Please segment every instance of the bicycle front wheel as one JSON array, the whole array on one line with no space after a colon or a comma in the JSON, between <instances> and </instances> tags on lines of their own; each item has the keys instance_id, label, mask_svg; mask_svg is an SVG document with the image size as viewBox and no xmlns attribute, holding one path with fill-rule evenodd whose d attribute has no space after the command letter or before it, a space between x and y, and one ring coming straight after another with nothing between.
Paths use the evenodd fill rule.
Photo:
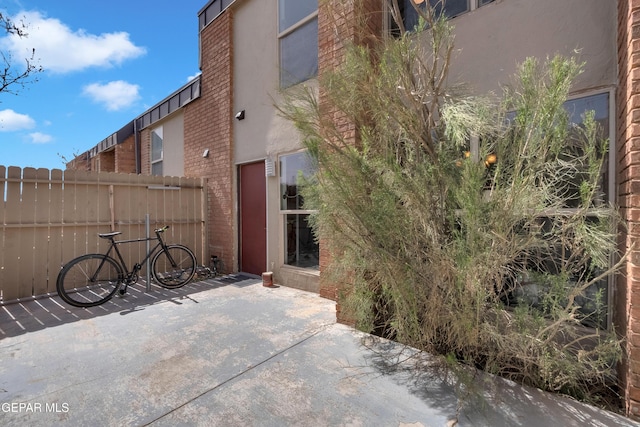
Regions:
<instances>
[{"instance_id":1,"label":"bicycle front wheel","mask_svg":"<svg viewBox=\"0 0 640 427\"><path fill-rule=\"evenodd\" d=\"M190 281L195 274L196 268L196 258L192 251L186 247L181 245L168 245L166 249L159 252L154 256L151 266L154 277L159 285L166 288L176 288L184 285Z\"/></svg>"},{"instance_id":2,"label":"bicycle front wheel","mask_svg":"<svg viewBox=\"0 0 640 427\"><path fill-rule=\"evenodd\" d=\"M102 254L89 254L74 259L63 267L58 276L56 285L58 294L62 300L71 305L79 307L89 307L99 305L109 300L118 289L123 276L121 267L115 260Z\"/></svg>"}]
</instances>

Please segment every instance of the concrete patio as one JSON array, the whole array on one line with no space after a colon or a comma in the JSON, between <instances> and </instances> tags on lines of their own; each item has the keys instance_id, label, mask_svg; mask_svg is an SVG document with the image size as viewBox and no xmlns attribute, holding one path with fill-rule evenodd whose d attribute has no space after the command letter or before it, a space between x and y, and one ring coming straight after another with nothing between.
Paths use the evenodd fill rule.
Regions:
<instances>
[{"instance_id":1,"label":"concrete patio","mask_svg":"<svg viewBox=\"0 0 640 427\"><path fill-rule=\"evenodd\" d=\"M335 303L311 293L283 287L265 288L257 278L239 275L192 283L175 291L154 288L148 293L138 284L126 295L97 308L82 309L66 306L56 297L0 306L0 426L130 426L146 425L163 426L191 425L214 426L445 426L449 425L468 426L640 426L627 418L563 398L501 380L489 383L478 380L478 394L458 393L453 376L431 369L415 370L416 363L426 367L430 360L409 349L358 332L335 322Z\"/></svg>"}]
</instances>

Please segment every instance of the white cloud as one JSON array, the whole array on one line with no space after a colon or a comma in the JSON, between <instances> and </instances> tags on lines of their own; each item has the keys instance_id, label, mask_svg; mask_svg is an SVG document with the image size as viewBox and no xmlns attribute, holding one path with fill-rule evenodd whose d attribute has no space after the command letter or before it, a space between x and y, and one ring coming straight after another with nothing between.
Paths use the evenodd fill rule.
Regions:
<instances>
[{"instance_id":1,"label":"white cloud","mask_svg":"<svg viewBox=\"0 0 640 427\"><path fill-rule=\"evenodd\" d=\"M129 34L125 32L104 33L99 35L90 34L81 29L74 31L57 19L44 17L40 12L22 12L11 18L16 22L24 22L28 25L27 32L29 37L23 38L10 35L0 39L0 47L18 58L28 56L35 47L35 58L44 69L51 72L64 73L81 70L91 67L109 67L120 64L125 60L135 58L146 53L145 49L134 44L129 39Z\"/></svg>"},{"instance_id":2,"label":"white cloud","mask_svg":"<svg viewBox=\"0 0 640 427\"><path fill-rule=\"evenodd\" d=\"M8 132L21 130L33 128L35 125L35 120L29 116L24 114L20 114L10 109L0 110L0 132Z\"/></svg>"},{"instance_id":3,"label":"white cloud","mask_svg":"<svg viewBox=\"0 0 640 427\"><path fill-rule=\"evenodd\" d=\"M117 111L130 106L140 98L138 85L133 84L120 80L103 84L95 83L88 85L83 88L83 94L93 99L93 101L102 104L109 111Z\"/></svg>"},{"instance_id":4,"label":"white cloud","mask_svg":"<svg viewBox=\"0 0 640 427\"><path fill-rule=\"evenodd\" d=\"M35 133L30 133L29 136L31 138L31 142L35 144L45 144L51 142L54 138L50 135L39 132L33 132Z\"/></svg>"},{"instance_id":5,"label":"white cloud","mask_svg":"<svg viewBox=\"0 0 640 427\"><path fill-rule=\"evenodd\" d=\"M199 72L195 74L191 76L190 75L187 79L187 82L189 82L201 75L201 72Z\"/></svg>"}]
</instances>

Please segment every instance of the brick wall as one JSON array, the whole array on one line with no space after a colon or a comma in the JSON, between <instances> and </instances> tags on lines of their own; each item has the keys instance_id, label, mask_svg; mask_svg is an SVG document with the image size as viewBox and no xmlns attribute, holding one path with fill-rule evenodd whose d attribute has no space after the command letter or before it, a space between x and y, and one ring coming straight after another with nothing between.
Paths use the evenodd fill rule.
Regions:
<instances>
[{"instance_id":1,"label":"brick wall","mask_svg":"<svg viewBox=\"0 0 640 427\"><path fill-rule=\"evenodd\" d=\"M149 128L147 128L140 131L139 136L140 149L141 167L140 174L145 175L151 175L151 156L150 152L151 148L151 132Z\"/></svg>"},{"instance_id":2,"label":"brick wall","mask_svg":"<svg viewBox=\"0 0 640 427\"><path fill-rule=\"evenodd\" d=\"M235 244L236 232L234 228L233 189L234 176L232 123L233 119L233 62L233 49L232 34L233 16L232 9L228 9L201 31L201 98L187 105L184 110L184 170L186 176L208 178L209 217L208 238L210 254L219 256L223 263L223 271L228 272L237 271L237 252ZM202 155L205 149L209 149L209 156L204 159Z\"/></svg>"},{"instance_id":3,"label":"brick wall","mask_svg":"<svg viewBox=\"0 0 640 427\"><path fill-rule=\"evenodd\" d=\"M619 83L616 96L617 112L616 122L617 150L618 161L617 174L619 205L628 229L621 231L620 247L623 251L632 245L636 247L627 261L623 271L617 277L614 321L621 335L625 340L625 359L620 368L620 376L628 415L636 418L640 418L640 230L640 45L640 0L618 0L618 55Z\"/></svg>"},{"instance_id":4,"label":"brick wall","mask_svg":"<svg viewBox=\"0 0 640 427\"><path fill-rule=\"evenodd\" d=\"M131 135L120 143L115 146L115 171L119 173L137 173L136 166L135 141L135 135Z\"/></svg>"},{"instance_id":5,"label":"brick wall","mask_svg":"<svg viewBox=\"0 0 640 427\"><path fill-rule=\"evenodd\" d=\"M99 158L99 165L100 165L99 169L94 169L100 172L116 172L115 165L115 149L111 149L113 150L104 151L100 153L95 157Z\"/></svg>"},{"instance_id":6,"label":"brick wall","mask_svg":"<svg viewBox=\"0 0 640 427\"><path fill-rule=\"evenodd\" d=\"M71 170L91 171L91 162L89 158L88 152L86 152L77 156L70 161L66 163L65 168Z\"/></svg>"},{"instance_id":7,"label":"brick wall","mask_svg":"<svg viewBox=\"0 0 640 427\"><path fill-rule=\"evenodd\" d=\"M66 169L73 170L93 171L102 172L136 173L135 146L135 136L131 135L121 143L118 144L111 150L101 152L89 159L88 151L78 156L66 164Z\"/></svg>"},{"instance_id":8,"label":"brick wall","mask_svg":"<svg viewBox=\"0 0 640 427\"><path fill-rule=\"evenodd\" d=\"M344 62L345 48L345 43L353 42L363 45L371 46L375 44L382 33L383 24L382 9L383 1L361 0L355 0L348 2L337 0L320 1L318 17L319 78L321 81L325 74L340 66ZM340 323L353 323L345 315L340 303L340 295L348 290L348 285L331 282L322 272L326 270L331 261L331 255L327 249L327 242L320 241L320 295L337 301L337 318ZM332 116L341 134L348 140L357 143L358 136L356 127L346 116L331 105L321 86L319 98L322 114Z\"/></svg>"}]
</instances>

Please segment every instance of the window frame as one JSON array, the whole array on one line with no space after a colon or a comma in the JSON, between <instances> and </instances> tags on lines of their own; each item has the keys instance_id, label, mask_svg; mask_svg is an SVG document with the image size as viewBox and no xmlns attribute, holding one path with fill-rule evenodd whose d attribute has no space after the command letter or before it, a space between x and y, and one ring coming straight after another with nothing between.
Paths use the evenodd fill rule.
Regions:
<instances>
[{"instance_id":1,"label":"window frame","mask_svg":"<svg viewBox=\"0 0 640 427\"><path fill-rule=\"evenodd\" d=\"M607 94L608 98L608 136L607 134L609 145L607 154L606 189L606 201L613 206L617 204L618 193L616 183L616 125L615 120L616 114L616 95L615 88L610 87L584 91L579 93L571 94L565 102L599 95ZM607 285L606 296L607 300L606 307L606 323L605 327L610 331L613 327L613 323L615 295L614 294L616 275L614 274L607 277ZM616 261L613 254L608 265L613 266Z\"/></svg>"},{"instance_id":2,"label":"window frame","mask_svg":"<svg viewBox=\"0 0 640 427\"><path fill-rule=\"evenodd\" d=\"M150 164L150 175L155 176L163 176L164 145L163 126L159 126L154 128L150 130L150 150L149 154ZM160 156L158 159L154 159L154 136L158 137L160 141ZM160 174L153 173L154 166L156 166L159 165L160 169ZM159 129L160 133L157 132Z\"/></svg>"},{"instance_id":3,"label":"window frame","mask_svg":"<svg viewBox=\"0 0 640 427\"><path fill-rule=\"evenodd\" d=\"M289 215L306 216L316 213L316 210L302 209L289 209L283 208L283 200L285 195L283 193L283 176L282 178L283 168L282 163L283 159L289 157L309 152L306 150L299 150L278 155L278 160L279 196L279 214L280 218L279 222L282 229L281 236L283 244L281 245L280 256L282 267L298 269L306 271L319 271L320 252L318 247L317 257L318 261L317 265L306 267L298 266L300 265L289 264L287 250L288 249L287 242L288 238L287 231L287 221ZM299 250L296 248L296 256L299 256ZM296 238L296 246L298 243L300 238Z\"/></svg>"},{"instance_id":4,"label":"window frame","mask_svg":"<svg viewBox=\"0 0 640 427\"><path fill-rule=\"evenodd\" d=\"M286 89L309 80L313 78L317 77L317 71L318 67L317 63L318 59L316 54L316 74L298 81L293 82L289 82L290 78L285 78L283 74L285 67L282 66L283 61L282 42L286 37L291 35L313 21L318 19L318 7L314 11L288 27L280 31L280 2L284 0L278 0L276 7L278 8L277 13L278 18L277 21L278 56L279 78L279 85L280 89ZM317 33L315 39L317 44L318 42Z\"/></svg>"},{"instance_id":5,"label":"window frame","mask_svg":"<svg viewBox=\"0 0 640 427\"><path fill-rule=\"evenodd\" d=\"M467 4L466 10L462 12L448 18L449 19L454 19L460 16L465 15L475 10L495 2L495 0L466 0ZM390 13L389 14L388 7L386 11L389 16L386 20L389 24L392 33L397 30L396 24L394 23ZM404 13L405 8L408 7L412 8L412 5L398 5L402 7L401 12L403 19L403 24L406 30L410 32L413 30L408 28L407 29ZM404 0L398 0L399 3L402 2L404 3ZM444 0L437 0L438 3ZM424 0L425 2L429 0Z\"/></svg>"}]
</instances>

